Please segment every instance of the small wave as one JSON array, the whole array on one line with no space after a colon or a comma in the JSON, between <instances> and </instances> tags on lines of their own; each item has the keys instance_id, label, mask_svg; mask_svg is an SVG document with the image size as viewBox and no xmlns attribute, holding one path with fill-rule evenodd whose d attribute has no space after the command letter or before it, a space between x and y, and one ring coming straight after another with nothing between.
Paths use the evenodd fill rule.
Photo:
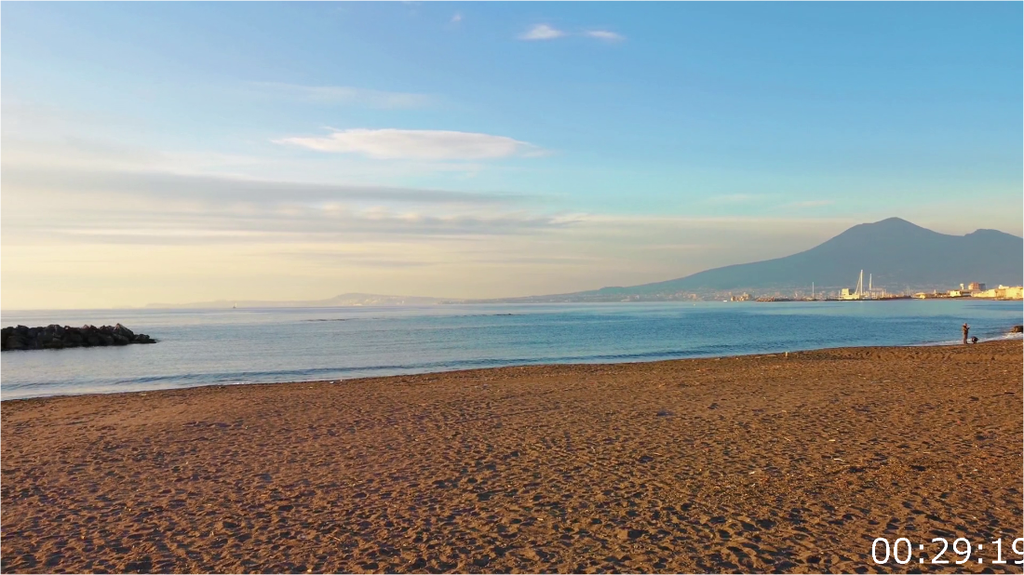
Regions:
<instances>
[{"instance_id":1,"label":"small wave","mask_svg":"<svg viewBox=\"0 0 1024 575\"><path fill-rule=\"evenodd\" d=\"M919 347L942 346L948 346L963 345L965 341L961 340L944 340L940 342L926 342L918 344L914 344L913 347Z\"/></svg>"},{"instance_id":2,"label":"small wave","mask_svg":"<svg viewBox=\"0 0 1024 575\"><path fill-rule=\"evenodd\" d=\"M981 343L993 341L1016 340L1024 339L1024 334L1018 333L1002 333L998 334L989 334L978 336L978 343ZM963 340L961 338L914 344L917 346L935 346L958 345L963 345Z\"/></svg>"}]
</instances>

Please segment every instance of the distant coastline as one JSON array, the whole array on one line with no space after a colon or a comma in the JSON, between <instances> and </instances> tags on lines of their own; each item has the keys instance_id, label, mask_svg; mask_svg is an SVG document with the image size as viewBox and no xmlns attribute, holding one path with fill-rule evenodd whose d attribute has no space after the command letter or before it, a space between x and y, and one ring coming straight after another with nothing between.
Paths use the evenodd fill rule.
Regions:
<instances>
[{"instance_id":1,"label":"distant coastline","mask_svg":"<svg viewBox=\"0 0 1024 575\"><path fill-rule=\"evenodd\" d=\"M224 300L181 304L149 304L142 309L247 309L304 308L386 307L481 304L535 304L646 303L663 302L667 303L732 302L824 302L847 301L889 301L913 299L940 300L1009 301L1021 301L1021 297L1004 297L952 296L941 294L918 297L908 294L859 298L854 300L837 297L819 298L772 295L757 297L745 294L741 296L732 295L735 290L722 294L711 294L700 296L696 294L655 294L635 295L624 297L620 295L602 295L580 296L571 293L563 296L531 296L510 298L468 299L376 295L368 294L345 294L325 300L293 301L241 301L236 302ZM1013 288L1020 294L1020 286Z\"/></svg>"}]
</instances>

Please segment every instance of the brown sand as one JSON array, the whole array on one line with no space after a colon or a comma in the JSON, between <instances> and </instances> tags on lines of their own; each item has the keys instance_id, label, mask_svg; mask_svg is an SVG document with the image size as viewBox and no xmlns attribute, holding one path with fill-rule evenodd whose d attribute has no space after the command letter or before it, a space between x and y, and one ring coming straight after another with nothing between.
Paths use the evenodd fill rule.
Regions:
<instances>
[{"instance_id":1,"label":"brown sand","mask_svg":"<svg viewBox=\"0 0 1024 575\"><path fill-rule=\"evenodd\" d=\"M843 349L782 355L617 365L524 367L326 383L273 384L4 402L2 413L2 571L117 571L200 572L413 571L851 572L905 570L903 566L876 567L869 556L872 539L904 537L923 544L938 536L985 543L984 564L967 563L967 571L1021 572L1020 565L991 565L990 540L1001 536L1008 555L1010 541L1022 535L1022 343L998 342L971 346Z\"/></svg>"}]
</instances>

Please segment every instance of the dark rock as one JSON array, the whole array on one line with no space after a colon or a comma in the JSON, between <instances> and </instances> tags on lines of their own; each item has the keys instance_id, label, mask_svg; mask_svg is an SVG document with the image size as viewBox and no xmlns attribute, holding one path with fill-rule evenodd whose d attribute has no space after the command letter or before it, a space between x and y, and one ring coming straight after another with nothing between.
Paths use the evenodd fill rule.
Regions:
<instances>
[{"instance_id":1,"label":"dark rock","mask_svg":"<svg viewBox=\"0 0 1024 575\"><path fill-rule=\"evenodd\" d=\"M129 340L133 339L135 334L129 329L117 322L113 329L113 334L118 335L125 337Z\"/></svg>"},{"instance_id":2,"label":"dark rock","mask_svg":"<svg viewBox=\"0 0 1024 575\"><path fill-rule=\"evenodd\" d=\"M1024 333L1024 325L1016 325L1012 327L1011 332L1012 333Z\"/></svg>"},{"instance_id":3,"label":"dark rock","mask_svg":"<svg viewBox=\"0 0 1024 575\"><path fill-rule=\"evenodd\" d=\"M145 334L137 334L122 325L96 327L91 324L77 328L52 324L48 326L31 328L24 326L7 327L0 330L0 347L2 351L38 349L59 349L71 347L116 346L134 343L153 343L157 341Z\"/></svg>"}]
</instances>

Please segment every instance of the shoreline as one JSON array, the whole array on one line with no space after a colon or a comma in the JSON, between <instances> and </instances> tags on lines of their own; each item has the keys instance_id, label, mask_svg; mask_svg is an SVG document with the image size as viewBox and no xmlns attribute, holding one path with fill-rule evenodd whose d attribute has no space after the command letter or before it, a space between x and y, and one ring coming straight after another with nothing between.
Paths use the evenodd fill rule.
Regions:
<instances>
[{"instance_id":1,"label":"shoreline","mask_svg":"<svg viewBox=\"0 0 1024 575\"><path fill-rule=\"evenodd\" d=\"M215 386L148 392L26 399L3 403L0 469L3 477L0 558L4 572L306 572L599 572L847 572L901 569L871 563L872 539L907 537L926 544L935 536L985 543L984 564L929 566L929 570L1019 572L1019 565L991 565L990 540L1022 537L1022 341L966 346L869 347L639 363L523 366L361 379L357 386L312 382Z\"/></svg>"},{"instance_id":2,"label":"shoreline","mask_svg":"<svg viewBox=\"0 0 1024 575\"><path fill-rule=\"evenodd\" d=\"M651 364L695 360L742 358L751 357L768 357L785 354L811 353L820 351L853 349L873 349L956 346L964 344L956 340L939 341L885 346L852 346L830 347L784 351L716 356L707 356L610 362L556 363L534 363L512 364L501 366L452 369L441 369L434 371L422 371L406 374L376 375L360 376L348 378L343 377L319 379L279 381L243 381L227 383L220 382L202 383L194 385L143 390L75 393L65 393L5 399L0 398L0 404L50 398L105 396L126 394L155 393L213 387L224 387L302 384L330 384L353 383L365 380L412 377L441 374L453 374L511 368L538 368L568 366L608 366L642 364ZM1001 342L1024 341L1024 334L1005 333L1001 338L980 339L977 345L984 345ZM32 351L54 351L52 350L28 350Z\"/></svg>"}]
</instances>

